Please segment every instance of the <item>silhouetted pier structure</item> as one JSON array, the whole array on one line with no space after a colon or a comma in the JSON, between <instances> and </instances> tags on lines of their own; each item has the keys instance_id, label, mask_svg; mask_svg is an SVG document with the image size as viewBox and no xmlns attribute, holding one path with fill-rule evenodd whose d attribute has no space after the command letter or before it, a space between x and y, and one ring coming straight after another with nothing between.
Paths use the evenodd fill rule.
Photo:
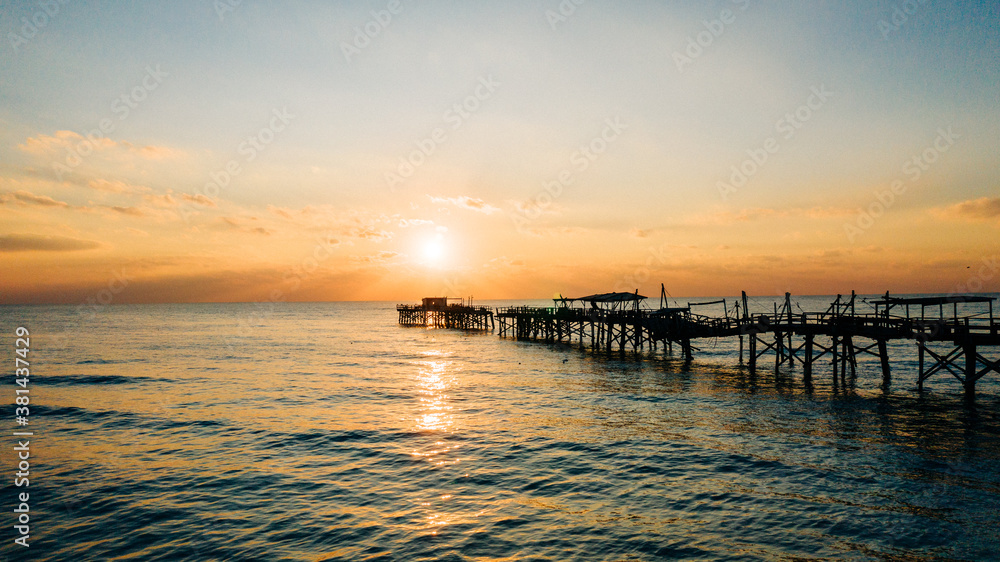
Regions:
<instances>
[{"instance_id":1,"label":"silhouetted pier structure","mask_svg":"<svg viewBox=\"0 0 1000 562\"><path fill-rule=\"evenodd\" d=\"M429 297L422 299L421 305L397 305L400 325L448 328L471 330L493 330L495 326L494 322L493 311L490 307L466 304L460 299L450 299L446 297ZM457 304L448 300L460 300Z\"/></svg>"},{"instance_id":2,"label":"silhouetted pier structure","mask_svg":"<svg viewBox=\"0 0 1000 562\"><path fill-rule=\"evenodd\" d=\"M738 337L740 362L754 372L765 354L773 353L775 371L783 364L801 364L804 378L809 379L818 360L829 358L834 376L856 375L858 354L878 356L885 384L892 378L887 343L897 340L912 340L918 345L918 389L932 375L948 372L960 381L968 394L974 393L976 381L991 372L1000 373L1000 361L987 359L981 352L982 348L1000 346L1000 319L993 317L992 297L977 295L958 295L902 298L888 296L873 302L875 313L859 313L856 309L856 295L840 296L823 312L793 312L790 295L786 293L783 306L774 305L773 314L750 313L746 294L730 309L725 300L691 303L684 307L667 307L665 290L661 287L661 307L657 310L642 310L639 304L647 298L637 293L603 293L583 297L554 299L554 307L512 307L496 309L500 336L549 342L575 344L602 352L655 351L660 345L670 353L676 342L686 360L693 359L693 340ZM989 303L988 318L978 314L960 314L959 304ZM691 308L722 304L723 316L713 317L693 313ZM951 350L944 353L929 348L928 343L950 344ZM938 316L927 317L927 308L937 308ZM951 308L951 317L946 316L945 307Z\"/></svg>"},{"instance_id":3,"label":"silhouetted pier structure","mask_svg":"<svg viewBox=\"0 0 1000 562\"><path fill-rule=\"evenodd\" d=\"M585 338L593 348L606 351L631 349L642 350L645 346L654 344L646 327L644 311L639 308L639 303L647 297L631 293L603 293L575 299L560 298L555 300L558 306L549 308L531 307L511 307L497 309L497 316L500 326L498 334L502 337L572 343L575 337L582 346ZM571 306L576 301L588 306L576 309Z\"/></svg>"}]
</instances>

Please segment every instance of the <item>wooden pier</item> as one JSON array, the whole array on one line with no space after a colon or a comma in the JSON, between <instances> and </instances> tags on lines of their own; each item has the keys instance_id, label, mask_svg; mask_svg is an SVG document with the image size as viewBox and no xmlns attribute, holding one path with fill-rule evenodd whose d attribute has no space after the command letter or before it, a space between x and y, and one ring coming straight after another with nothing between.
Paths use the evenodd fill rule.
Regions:
<instances>
[{"instance_id":1,"label":"wooden pier","mask_svg":"<svg viewBox=\"0 0 1000 562\"><path fill-rule=\"evenodd\" d=\"M783 306L774 305L773 314L749 313L746 293L730 308L724 300L689 304L685 307L667 307L665 291L661 286L661 304L658 310L641 309L639 304L647 298L637 293L603 293L583 297L554 299L554 307L512 307L496 309L500 337L576 345L605 353L672 351L676 343L686 361L693 359L693 340L717 338L739 338L739 360L754 372L765 355L773 355L775 371L783 365L801 365L804 379L810 379L817 362L829 360L835 378L856 374L858 355L866 354L878 357L885 384L891 380L888 342L905 340L915 342L918 356L917 388L922 390L925 381L936 374L949 373L961 382L967 394L974 394L976 382L988 373L1000 373L1000 360L988 359L983 349L1000 347L1000 318L993 318L993 298L980 295L955 295L903 298L886 295L874 303L873 313L859 313L856 309L856 295L836 298L825 311L792 313L791 295L786 293ZM400 323L407 324L493 330L493 315L483 311L458 313L452 317L431 317L426 305L418 307L400 307ZM960 306L977 303L990 305L988 315L960 313ZM692 308L721 304L722 316L694 314Z\"/></svg>"},{"instance_id":2,"label":"wooden pier","mask_svg":"<svg viewBox=\"0 0 1000 562\"><path fill-rule=\"evenodd\" d=\"M463 302L449 304L448 300L460 300L443 297L429 297L423 299L421 305L397 305L400 324L408 326L418 326L440 328L450 328L468 330L486 330L491 331L495 328L493 311L490 307L467 304Z\"/></svg>"}]
</instances>

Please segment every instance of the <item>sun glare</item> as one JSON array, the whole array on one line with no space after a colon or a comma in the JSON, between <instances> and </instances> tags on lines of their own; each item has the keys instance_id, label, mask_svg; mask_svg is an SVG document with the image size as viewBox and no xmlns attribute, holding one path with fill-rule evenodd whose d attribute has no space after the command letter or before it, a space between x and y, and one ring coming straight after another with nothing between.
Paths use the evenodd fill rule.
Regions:
<instances>
[{"instance_id":1,"label":"sun glare","mask_svg":"<svg viewBox=\"0 0 1000 562\"><path fill-rule=\"evenodd\" d=\"M440 261L444 254L443 247L440 241L434 240L426 243L424 247L424 256L427 260L435 263Z\"/></svg>"},{"instance_id":2,"label":"sun glare","mask_svg":"<svg viewBox=\"0 0 1000 562\"><path fill-rule=\"evenodd\" d=\"M445 257L445 247L442 234L438 233L434 238L425 241L423 247L423 256L426 263L433 265L440 265L443 261Z\"/></svg>"}]
</instances>

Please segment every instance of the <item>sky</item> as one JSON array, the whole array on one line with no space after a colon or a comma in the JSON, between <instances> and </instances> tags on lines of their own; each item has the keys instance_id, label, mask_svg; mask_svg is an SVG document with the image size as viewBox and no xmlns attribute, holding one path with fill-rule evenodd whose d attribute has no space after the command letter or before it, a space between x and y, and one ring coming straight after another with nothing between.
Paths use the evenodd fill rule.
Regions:
<instances>
[{"instance_id":1,"label":"sky","mask_svg":"<svg viewBox=\"0 0 1000 562\"><path fill-rule=\"evenodd\" d=\"M998 291L1000 281L1000 4L994 2L917 0L642 2L575 0L499 3L398 0L325 2L187 1L151 4L48 0L0 3L0 303L92 303L374 300L412 301L425 296L538 298L633 290L655 298L662 283L672 296L812 294Z\"/></svg>"}]
</instances>

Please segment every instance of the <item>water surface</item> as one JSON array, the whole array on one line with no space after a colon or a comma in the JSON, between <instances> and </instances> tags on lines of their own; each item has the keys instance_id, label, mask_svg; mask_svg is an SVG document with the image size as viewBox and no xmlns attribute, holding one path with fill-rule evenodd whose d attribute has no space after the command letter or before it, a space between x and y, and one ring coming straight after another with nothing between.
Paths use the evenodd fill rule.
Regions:
<instances>
[{"instance_id":1,"label":"water surface","mask_svg":"<svg viewBox=\"0 0 1000 562\"><path fill-rule=\"evenodd\" d=\"M22 324L32 331L32 541L28 550L13 546L12 513L0 551L2 559L61 560L523 560L796 559L813 557L858 560L990 559L1000 553L1000 393L995 374L982 380L975 401L965 400L959 381L940 375L916 393L915 350L909 342L891 346L894 377L884 386L876 358L862 359L857 377L835 382L827 365L817 365L811 384L804 383L800 367L747 371L737 362L735 341L703 341L692 363L660 353L644 360L598 355L567 346L503 340L492 334L399 327L392 302L390 303L121 305L82 315L73 307L2 307L3 358L13 364L13 327ZM0 458L6 474L0 498L9 514L14 505L12 437L7 437Z\"/></svg>"}]
</instances>

